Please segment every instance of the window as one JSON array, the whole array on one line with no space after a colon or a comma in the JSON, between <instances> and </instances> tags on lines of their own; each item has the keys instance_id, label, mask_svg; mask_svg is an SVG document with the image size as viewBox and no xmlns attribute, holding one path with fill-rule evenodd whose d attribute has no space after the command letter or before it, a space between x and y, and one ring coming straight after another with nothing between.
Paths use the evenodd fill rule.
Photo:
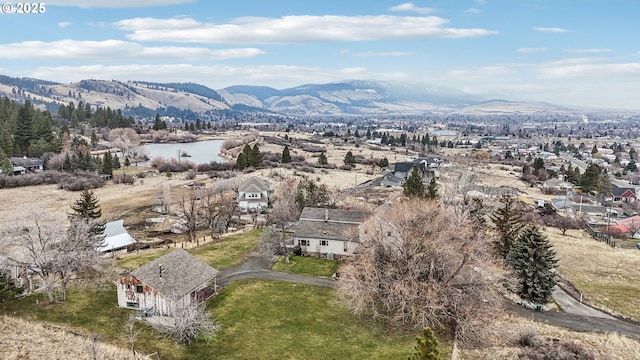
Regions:
<instances>
[{"instance_id":1,"label":"window","mask_svg":"<svg viewBox=\"0 0 640 360\"><path fill-rule=\"evenodd\" d=\"M259 198L259 195L261 194L255 193L250 193L245 196L248 198Z\"/></svg>"},{"instance_id":2,"label":"window","mask_svg":"<svg viewBox=\"0 0 640 360\"><path fill-rule=\"evenodd\" d=\"M137 285L136 288L136 293L143 293L144 291L144 287L141 285Z\"/></svg>"},{"instance_id":3,"label":"window","mask_svg":"<svg viewBox=\"0 0 640 360\"><path fill-rule=\"evenodd\" d=\"M329 245L328 240L320 240L320 245L323 246L327 246Z\"/></svg>"},{"instance_id":4,"label":"window","mask_svg":"<svg viewBox=\"0 0 640 360\"><path fill-rule=\"evenodd\" d=\"M347 242L344 242L343 244L343 248L344 252L347 252L348 251Z\"/></svg>"},{"instance_id":5,"label":"window","mask_svg":"<svg viewBox=\"0 0 640 360\"><path fill-rule=\"evenodd\" d=\"M298 240L298 245L301 246L309 246L309 240Z\"/></svg>"},{"instance_id":6,"label":"window","mask_svg":"<svg viewBox=\"0 0 640 360\"><path fill-rule=\"evenodd\" d=\"M139 308L139 303L135 302L127 302L126 305L126 307L131 308Z\"/></svg>"}]
</instances>

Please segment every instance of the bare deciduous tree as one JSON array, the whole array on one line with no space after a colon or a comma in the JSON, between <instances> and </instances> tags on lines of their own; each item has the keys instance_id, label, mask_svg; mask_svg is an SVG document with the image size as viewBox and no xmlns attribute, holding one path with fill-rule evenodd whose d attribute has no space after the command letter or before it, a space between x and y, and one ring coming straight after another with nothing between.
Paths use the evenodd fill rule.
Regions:
<instances>
[{"instance_id":1,"label":"bare deciduous tree","mask_svg":"<svg viewBox=\"0 0 640 360\"><path fill-rule=\"evenodd\" d=\"M224 227L226 229L233 216L237 214L237 202L235 198L238 184L235 178L230 180L220 180L203 189L202 194L205 221L210 232L212 238L216 236L219 228Z\"/></svg>"},{"instance_id":2,"label":"bare deciduous tree","mask_svg":"<svg viewBox=\"0 0 640 360\"><path fill-rule=\"evenodd\" d=\"M130 128L115 128L110 131L108 136L109 140L114 146L119 148L122 152L123 158L129 155L133 149L138 147L140 144L140 138L134 129ZM123 174L125 168L123 166Z\"/></svg>"},{"instance_id":3,"label":"bare deciduous tree","mask_svg":"<svg viewBox=\"0 0 640 360\"><path fill-rule=\"evenodd\" d=\"M268 222L275 225L281 229L283 237L286 223L297 219L300 213L300 208L296 203L297 183L295 179L288 179L279 183L274 192L274 198L272 204L272 209L268 216Z\"/></svg>"},{"instance_id":4,"label":"bare deciduous tree","mask_svg":"<svg viewBox=\"0 0 640 360\"><path fill-rule=\"evenodd\" d=\"M470 343L481 340L481 331L484 325L501 306L494 285L502 275L502 269L494 257L490 240L471 231L470 220L456 215L454 209L424 200L416 199L397 203L378 210L377 214L360 228L360 245L352 261L342 270L339 285L341 297L344 303L356 313L382 319L391 324L408 326L418 329L425 326L452 332L459 341Z\"/></svg>"},{"instance_id":5,"label":"bare deciduous tree","mask_svg":"<svg viewBox=\"0 0 640 360\"><path fill-rule=\"evenodd\" d=\"M169 324L157 324L153 327L161 333L180 343L188 345L200 338L204 339L207 343L214 339L221 326L215 323L211 318L212 315L206 310L206 303L187 303L180 301L174 301L170 310L171 318L174 320Z\"/></svg>"},{"instance_id":6,"label":"bare deciduous tree","mask_svg":"<svg viewBox=\"0 0 640 360\"><path fill-rule=\"evenodd\" d=\"M200 207L199 200L200 195L198 189L189 189L184 193L183 193L178 204L183 216L185 229L184 233L185 237L188 242L197 242L197 224L199 208Z\"/></svg>"}]
</instances>

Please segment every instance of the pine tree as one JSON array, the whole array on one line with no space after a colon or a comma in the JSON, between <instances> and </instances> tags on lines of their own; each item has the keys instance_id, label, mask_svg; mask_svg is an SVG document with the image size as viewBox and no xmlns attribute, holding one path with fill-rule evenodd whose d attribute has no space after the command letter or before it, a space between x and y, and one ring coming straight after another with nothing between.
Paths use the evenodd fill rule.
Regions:
<instances>
[{"instance_id":1,"label":"pine tree","mask_svg":"<svg viewBox=\"0 0 640 360\"><path fill-rule=\"evenodd\" d=\"M387 158L385 157L384 157L379 161L378 166L381 168L385 168L389 166L389 162Z\"/></svg>"},{"instance_id":2,"label":"pine tree","mask_svg":"<svg viewBox=\"0 0 640 360\"><path fill-rule=\"evenodd\" d=\"M124 165L126 167L132 166L131 165L130 160L128 156L125 156Z\"/></svg>"},{"instance_id":3,"label":"pine tree","mask_svg":"<svg viewBox=\"0 0 640 360\"><path fill-rule=\"evenodd\" d=\"M318 163L321 165L327 165L328 163L328 161L326 155L323 153L322 152L318 158Z\"/></svg>"},{"instance_id":4,"label":"pine tree","mask_svg":"<svg viewBox=\"0 0 640 360\"><path fill-rule=\"evenodd\" d=\"M493 227L498 233L499 238L495 240L494 244L497 254L504 259L506 259L508 253L516 244L520 232L524 226L521 210L517 206L516 200L509 196L504 196L499 200L504 205L497 209L490 215L490 219L493 223Z\"/></svg>"},{"instance_id":5,"label":"pine tree","mask_svg":"<svg viewBox=\"0 0 640 360\"><path fill-rule=\"evenodd\" d=\"M512 248L507 257L507 263L512 265L519 278L520 289L519 294L523 299L527 299L537 304L544 304L550 300L554 286L556 285L555 274L554 270L557 265L556 253L548 239L537 227L527 227L522 232L518 238L516 245Z\"/></svg>"},{"instance_id":6,"label":"pine tree","mask_svg":"<svg viewBox=\"0 0 640 360\"><path fill-rule=\"evenodd\" d=\"M256 168L262 165L263 159L263 157L260 151L257 143L256 143L251 150L248 159L248 164L251 166Z\"/></svg>"},{"instance_id":7,"label":"pine tree","mask_svg":"<svg viewBox=\"0 0 640 360\"><path fill-rule=\"evenodd\" d=\"M356 164L356 160L354 155L353 155L351 151L348 151L345 155L344 160L344 164L352 167Z\"/></svg>"},{"instance_id":8,"label":"pine tree","mask_svg":"<svg viewBox=\"0 0 640 360\"><path fill-rule=\"evenodd\" d=\"M113 169L115 169L116 170L121 168L121 166L119 158L115 153L113 157L112 159L113 163Z\"/></svg>"},{"instance_id":9,"label":"pine tree","mask_svg":"<svg viewBox=\"0 0 640 360\"><path fill-rule=\"evenodd\" d=\"M409 360L442 360L442 355L439 348L440 345L438 340L433 331L428 327L423 327L423 335L419 336L416 336L417 345L414 347L415 351L413 355L409 357Z\"/></svg>"},{"instance_id":10,"label":"pine tree","mask_svg":"<svg viewBox=\"0 0 640 360\"><path fill-rule=\"evenodd\" d=\"M247 158L244 153L240 153L237 158L236 161L236 168L240 170L244 169L249 166L247 160Z\"/></svg>"},{"instance_id":11,"label":"pine tree","mask_svg":"<svg viewBox=\"0 0 640 360\"><path fill-rule=\"evenodd\" d=\"M1 147L0 148L0 170L1 170L3 174L12 175L13 173L13 166L10 161L10 160L5 153Z\"/></svg>"},{"instance_id":12,"label":"pine tree","mask_svg":"<svg viewBox=\"0 0 640 360\"><path fill-rule=\"evenodd\" d=\"M432 176L427 188L427 191L425 197L428 199L434 200L438 198L438 193L437 184L435 178L435 176Z\"/></svg>"},{"instance_id":13,"label":"pine tree","mask_svg":"<svg viewBox=\"0 0 640 360\"><path fill-rule=\"evenodd\" d=\"M18 295L23 294L24 288L18 285L9 275L7 271L0 270L0 303L2 302L9 301L15 299Z\"/></svg>"},{"instance_id":14,"label":"pine tree","mask_svg":"<svg viewBox=\"0 0 640 360\"><path fill-rule=\"evenodd\" d=\"M74 204L70 205L73 212L69 213L69 218L80 218L86 221L99 220L102 215L99 201L92 190L83 190L80 195L80 198L76 200ZM105 226L103 222L99 222L91 228L91 234L97 235L101 234L105 231Z\"/></svg>"},{"instance_id":15,"label":"pine tree","mask_svg":"<svg viewBox=\"0 0 640 360\"><path fill-rule=\"evenodd\" d=\"M288 145L286 145L283 150L282 155L281 162L284 163L291 163L292 159L291 158L290 151Z\"/></svg>"},{"instance_id":16,"label":"pine tree","mask_svg":"<svg viewBox=\"0 0 640 360\"><path fill-rule=\"evenodd\" d=\"M422 176L420 175L418 165L413 165L411 175L407 179L403 185L403 192L405 196L414 197L424 197L425 193L425 189L424 184L422 181Z\"/></svg>"},{"instance_id":17,"label":"pine tree","mask_svg":"<svg viewBox=\"0 0 640 360\"><path fill-rule=\"evenodd\" d=\"M112 176L113 174L113 158L110 152L108 151L106 152L104 156L102 162L102 164L101 173L105 175Z\"/></svg>"}]
</instances>

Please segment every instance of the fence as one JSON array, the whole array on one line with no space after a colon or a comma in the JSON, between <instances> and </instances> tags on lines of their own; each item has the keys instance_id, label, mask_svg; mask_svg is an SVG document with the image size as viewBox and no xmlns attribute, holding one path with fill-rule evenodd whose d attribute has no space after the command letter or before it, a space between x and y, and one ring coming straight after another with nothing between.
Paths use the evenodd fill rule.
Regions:
<instances>
[{"instance_id":1,"label":"fence","mask_svg":"<svg viewBox=\"0 0 640 360\"><path fill-rule=\"evenodd\" d=\"M605 242L607 244L612 247L617 247L617 244L613 237L610 234L596 230L592 225L587 223L586 225L585 223L585 231L590 235L596 240L601 242Z\"/></svg>"}]
</instances>

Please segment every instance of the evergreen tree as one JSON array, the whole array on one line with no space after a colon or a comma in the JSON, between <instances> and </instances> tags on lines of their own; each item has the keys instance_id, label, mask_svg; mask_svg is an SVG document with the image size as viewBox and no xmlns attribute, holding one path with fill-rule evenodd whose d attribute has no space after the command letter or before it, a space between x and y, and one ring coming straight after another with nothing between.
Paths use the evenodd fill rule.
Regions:
<instances>
[{"instance_id":1,"label":"evergreen tree","mask_svg":"<svg viewBox=\"0 0 640 360\"><path fill-rule=\"evenodd\" d=\"M371 139L371 133L370 129L367 129L366 135L366 139Z\"/></svg>"},{"instance_id":2,"label":"evergreen tree","mask_svg":"<svg viewBox=\"0 0 640 360\"><path fill-rule=\"evenodd\" d=\"M12 137L10 133L6 128L2 128L1 130L0 128L0 148L4 151L7 156L11 156L13 154L14 146Z\"/></svg>"},{"instance_id":3,"label":"evergreen tree","mask_svg":"<svg viewBox=\"0 0 640 360\"><path fill-rule=\"evenodd\" d=\"M98 145L99 141L99 140L96 133L95 134L95 130L92 130L91 137L91 147L94 147Z\"/></svg>"},{"instance_id":4,"label":"evergreen tree","mask_svg":"<svg viewBox=\"0 0 640 360\"><path fill-rule=\"evenodd\" d=\"M16 129L13 137L14 143L19 153L28 155L28 150L30 143L33 139L34 119L33 109L28 99L23 106L18 111L16 122Z\"/></svg>"},{"instance_id":5,"label":"evergreen tree","mask_svg":"<svg viewBox=\"0 0 640 360\"><path fill-rule=\"evenodd\" d=\"M425 187L420 174L419 170L418 165L413 165L411 175L407 179L403 185L403 192L405 196L414 197L424 197L425 193Z\"/></svg>"},{"instance_id":6,"label":"evergreen tree","mask_svg":"<svg viewBox=\"0 0 640 360\"><path fill-rule=\"evenodd\" d=\"M378 166L382 168L385 168L389 166L389 162L387 158L385 157L384 157L379 161Z\"/></svg>"},{"instance_id":7,"label":"evergreen tree","mask_svg":"<svg viewBox=\"0 0 640 360\"><path fill-rule=\"evenodd\" d=\"M591 149L591 154L594 155L597 153L598 153L598 148L596 144L594 144L592 150Z\"/></svg>"},{"instance_id":8,"label":"evergreen tree","mask_svg":"<svg viewBox=\"0 0 640 360\"><path fill-rule=\"evenodd\" d=\"M435 176L432 176L427 188L425 197L428 199L434 200L438 198L438 193L437 184L435 178Z\"/></svg>"},{"instance_id":9,"label":"evergreen tree","mask_svg":"<svg viewBox=\"0 0 640 360\"><path fill-rule=\"evenodd\" d=\"M356 162L355 156L353 155L351 151L348 151L345 155L344 160L344 164L350 166L355 166Z\"/></svg>"},{"instance_id":10,"label":"evergreen tree","mask_svg":"<svg viewBox=\"0 0 640 360\"><path fill-rule=\"evenodd\" d=\"M124 166L127 167L131 166L130 160L128 156L125 156Z\"/></svg>"},{"instance_id":11,"label":"evergreen tree","mask_svg":"<svg viewBox=\"0 0 640 360\"><path fill-rule=\"evenodd\" d=\"M113 163L113 169L116 170L121 168L121 166L119 158L117 155L118 154L114 154L112 159Z\"/></svg>"},{"instance_id":12,"label":"evergreen tree","mask_svg":"<svg viewBox=\"0 0 640 360\"><path fill-rule=\"evenodd\" d=\"M236 165L235 167L240 170L244 169L249 166L247 160L247 158L244 153L240 153L237 158L236 161Z\"/></svg>"},{"instance_id":13,"label":"evergreen tree","mask_svg":"<svg viewBox=\"0 0 640 360\"><path fill-rule=\"evenodd\" d=\"M74 204L70 205L73 212L69 214L69 218L80 218L86 221L99 220L102 215L99 201L92 190L83 190L80 195L80 198L76 200ZM103 222L99 222L91 228L91 234L98 235L103 233L105 229L105 225Z\"/></svg>"},{"instance_id":14,"label":"evergreen tree","mask_svg":"<svg viewBox=\"0 0 640 360\"><path fill-rule=\"evenodd\" d=\"M10 277L8 272L0 270L0 303L7 301L14 300L18 295L23 294L24 288L20 286Z\"/></svg>"},{"instance_id":15,"label":"evergreen tree","mask_svg":"<svg viewBox=\"0 0 640 360\"><path fill-rule=\"evenodd\" d=\"M105 175L112 176L113 174L113 158L110 152L108 150L104 155L102 160L102 164L101 173Z\"/></svg>"},{"instance_id":16,"label":"evergreen tree","mask_svg":"<svg viewBox=\"0 0 640 360\"><path fill-rule=\"evenodd\" d=\"M536 157L533 163L533 168L536 170L544 169L545 165L544 161L542 158L538 157Z\"/></svg>"},{"instance_id":17,"label":"evergreen tree","mask_svg":"<svg viewBox=\"0 0 640 360\"><path fill-rule=\"evenodd\" d=\"M291 163L292 159L291 158L290 151L288 145L286 145L283 150L282 155L281 162L284 163Z\"/></svg>"},{"instance_id":18,"label":"evergreen tree","mask_svg":"<svg viewBox=\"0 0 640 360\"><path fill-rule=\"evenodd\" d=\"M263 159L263 157L260 151L257 143L256 143L251 150L248 159L248 164L251 166L256 168L262 165Z\"/></svg>"},{"instance_id":19,"label":"evergreen tree","mask_svg":"<svg viewBox=\"0 0 640 360\"><path fill-rule=\"evenodd\" d=\"M13 173L13 166L10 161L10 160L5 153L1 147L0 150L0 170L1 170L3 174L12 175Z\"/></svg>"},{"instance_id":20,"label":"evergreen tree","mask_svg":"<svg viewBox=\"0 0 640 360\"><path fill-rule=\"evenodd\" d=\"M519 292L520 297L531 301L537 304L544 304L550 300L554 286L556 285L555 274L554 270L557 265L556 253L548 239L537 227L527 227L521 233L516 244L510 251L507 257L507 262L512 265L519 278L520 287Z\"/></svg>"},{"instance_id":21,"label":"evergreen tree","mask_svg":"<svg viewBox=\"0 0 640 360\"><path fill-rule=\"evenodd\" d=\"M442 360L443 358L439 348L440 346L439 342L432 329L428 327L423 327L423 335L419 336L416 336L417 345L414 347L415 351L413 355L409 357L409 360Z\"/></svg>"},{"instance_id":22,"label":"evergreen tree","mask_svg":"<svg viewBox=\"0 0 640 360\"><path fill-rule=\"evenodd\" d=\"M493 224L493 228L498 232L498 237L495 241L494 244L497 254L505 260L509 252L516 244L520 232L524 226L521 210L518 208L516 200L509 196L503 196L499 201L504 205L497 209L489 216Z\"/></svg>"},{"instance_id":23,"label":"evergreen tree","mask_svg":"<svg viewBox=\"0 0 640 360\"><path fill-rule=\"evenodd\" d=\"M327 165L328 163L328 161L326 155L323 153L322 152L318 158L318 163L321 165Z\"/></svg>"}]
</instances>

